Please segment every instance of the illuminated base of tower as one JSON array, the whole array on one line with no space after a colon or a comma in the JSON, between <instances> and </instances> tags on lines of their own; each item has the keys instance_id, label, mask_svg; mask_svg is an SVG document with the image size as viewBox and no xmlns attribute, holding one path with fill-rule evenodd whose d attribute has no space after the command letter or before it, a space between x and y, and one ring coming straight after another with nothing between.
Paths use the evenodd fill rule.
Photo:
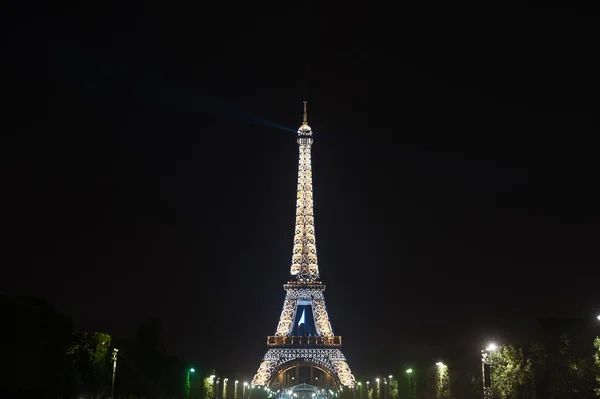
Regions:
<instances>
[{"instance_id":1,"label":"illuminated base of tower","mask_svg":"<svg viewBox=\"0 0 600 399\"><path fill-rule=\"evenodd\" d=\"M355 379L351 372L344 356L340 349L328 348L316 348L312 349L304 348L272 348L267 351L259 368L252 382L254 386L269 386L279 380L279 383L289 384L289 381L285 381L281 380L281 375L289 369L303 365L316 367L324 372L326 377L331 380L331 384L345 386L351 388L355 386Z\"/></svg>"}]
</instances>

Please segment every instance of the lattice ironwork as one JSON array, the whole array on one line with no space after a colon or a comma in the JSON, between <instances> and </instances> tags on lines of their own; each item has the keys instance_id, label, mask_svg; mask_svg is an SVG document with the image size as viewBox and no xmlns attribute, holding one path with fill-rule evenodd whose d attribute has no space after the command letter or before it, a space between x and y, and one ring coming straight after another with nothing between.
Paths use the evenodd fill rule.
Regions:
<instances>
[{"instance_id":1,"label":"lattice ironwork","mask_svg":"<svg viewBox=\"0 0 600 399\"><path fill-rule=\"evenodd\" d=\"M322 336L329 337L334 335L328 316L326 308L324 298L319 300L313 300L312 305L314 316L319 334Z\"/></svg>"},{"instance_id":2,"label":"lattice ironwork","mask_svg":"<svg viewBox=\"0 0 600 399\"><path fill-rule=\"evenodd\" d=\"M270 379L286 365L298 361L311 363L326 370L336 377L343 386L354 387L355 379L340 349L342 337L334 335L325 304L324 292L325 286L320 282L314 230L311 160L312 131L307 122L306 103L304 101L304 116L303 123L298 131L299 157L298 185L296 211L296 220L292 262L290 271L291 279L285 286L286 296L275 335L267 338L268 350L252 382L256 386L268 385ZM297 337L290 336L299 305L310 305L317 335Z\"/></svg>"},{"instance_id":3,"label":"lattice ironwork","mask_svg":"<svg viewBox=\"0 0 600 399\"><path fill-rule=\"evenodd\" d=\"M276 346L280 347L285 346L318 346L337 347L342 345L342 336L269 336L267 336L267 346Z\"/></svg>"},{"instance_id":4,"label":"lattice ironwork","mask_svg":"<svg viewBox=\"0 0 600 399\"><path fill-rule=\"evenodd\" d=\"M297 300L290 298L289 300L287 295L286 297L280 318L275 335L278 336L288 336L291 330L296 308Z\"/></svg>"},{"instance_id":5,"label":"lattice ironwork","mask_svg":"<svg viewBox=\"0 0 600 399\"><path fill-rule=\"evenodd\" d=\"M307 300L320 299L324 299L323 291L325 286L322 286L316 289L314 287L313 289L307 288L286 288L286 299L302 299Z\"/></svg>"},{"instance_id":6,"label":"lattice ironwork","mask_svg":"<svg viewBox=\"0 0 600 399\"><path fill-rule=\"evenodd\" d=\"M312 131L307 122L306 103L303 123L298 131L299 159L296 211L296 219L292 262L290 273L293 279L300 282L310 282L319 280L319 273L315 237L313 206L313 196L311 159Z\"/></svg>"},{"instance_id":7,"label":"lattice ironwork","mask_svg":"<svg viewBox=\"0 0 600 399\"><path fill-rule=\"evenodd\" d=\"M342 385L352 388L355 384L355 379L348 366L345 358L340 349L287 349L280 348L276 349L269 349L265 355L257 373L252 380L252 384L256 386L261 386L268 385L271 378L275 375L277 371L285 367L287 363L300 361L310 363L329 371L339 379Z\"/></svg>"}]
</instances>

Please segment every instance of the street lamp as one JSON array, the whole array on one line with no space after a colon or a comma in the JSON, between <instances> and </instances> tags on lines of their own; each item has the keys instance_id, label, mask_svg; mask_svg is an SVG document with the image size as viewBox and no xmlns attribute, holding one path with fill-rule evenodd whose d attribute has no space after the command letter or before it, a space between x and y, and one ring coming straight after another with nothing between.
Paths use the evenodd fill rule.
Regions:
<instances>
[{"instance_id":1,"label":"street lamp","mask_svg":"<svg viewBox=\"0 0 600 399\"><path fill-rule=\"evenodd\" d=\"M114 399L114 387L116 372L116 367L118 350L117 348L113 348L112 354L113 368L112 378L111 385L111 399Z\"/></svg>"},{"instance_id":2,"label":"street lamp","mask_svg":"<svg viewBox=\"0 0 600 399\"><path fill-rule=\"evenodd\" d=\"M194 373L195 371L195 369L194 368L190 368L187 370L186 377L186 398L188 398L189 399L191 395L191 388L190 373Z\"/></svg>"},{"instance_id":3,"label":"street lamp","mask_svg":"<svg viewBox=\"0 0 600 399\"><path fill-rule=\"evenodd\" d=\"M600 315L599 316L598 314L597 319L600 320Z\"/></svg>"},{"instance_id":4,"label":"street lamp","mask_svg":"<svg viewBox=\"0 0 600 399\"><path fill-rule=\"evenodd\" d=\"M482 366L483 388L483 395L484 399L491 399L493 394L491 388L491 370L492 364L491 357L491 353L499 349L495 343L490 343L482 352Z\"/></svg>"},{"instance_id":5,"label":"street lamp","mask_svg":"<svg viewBox=\"0 0 600 399\"><path fill-rule=\"evenodd\" d=\"M408 399L412 398L411 397L411 375L413 371L413 370L409 368L406 371L408 378Z\"/></svg>"}]
</instances>

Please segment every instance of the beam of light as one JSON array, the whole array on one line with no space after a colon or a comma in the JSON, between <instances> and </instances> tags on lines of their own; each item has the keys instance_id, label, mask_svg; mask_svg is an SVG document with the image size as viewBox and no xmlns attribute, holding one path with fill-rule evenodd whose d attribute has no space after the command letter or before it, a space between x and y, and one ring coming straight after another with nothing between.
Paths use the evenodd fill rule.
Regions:
<instances>
[{"instance_id":1,"label":"beam of light","mask_svg":"<svg viewBox=\"0 0 600 399\"><path fill-rule=\"evenodd\" d=\"M155 103L182 111L197 113L212 113L226 118L297 133L297 129L293 129L244 110L215 97L207 96L189 89L174 88L169 82L149 75L142 70L135 70L130 66L109 64L96 59L79 48L72 47L64 42L52 41L48 46L52 51L51 67L53 73L61 74L63 78L77 81L83 87L107 95L109 99L113 96L137 97L140 102L151 100Z\"/></svg>"},{"instance_id":2,"label":"beam of light","mask_svg":"<svg viewBox=\"0 0 600 399\"><path fill-rule=\"evenodd\" d=\"M192 104L198 107L198 111L203 111L213 113L227 118L245 122L256 125L275 128L296 133L298 131L265 118L251 113L233 105L213 97L201 96L191 96Z\"/></svg>"}]
</instances>

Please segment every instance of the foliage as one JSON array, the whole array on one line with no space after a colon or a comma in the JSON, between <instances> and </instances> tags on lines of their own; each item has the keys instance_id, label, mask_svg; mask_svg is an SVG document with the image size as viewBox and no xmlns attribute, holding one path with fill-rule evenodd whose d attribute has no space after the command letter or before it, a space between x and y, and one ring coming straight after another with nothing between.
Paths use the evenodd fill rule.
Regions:
<instances>
[{"instance_id":1,"label":"foliage","mask_svg":"<svg viewBox=\"0 0 600 399\"><path fill-rule=\"evenodd\" d=\"M398 383L398 379L396 378L392 378L394 379L391 379L388 386L389 386L389 390L390 396L391 399L398 399L399 394Z\"/></svg>"},{"instance_id":2,"label":"foliage","mask_svg":"<svg viewBox=\"0 0 600 399\"><path fill-rule=\"evenodd\" d=\"M213 399L215 394L215 378L214 376L216 371L214 370L209 370L206 376L203 381L203 398L206 399Z\"/></svg>"},{"instance_id":3,"label":"foliage","mask_svg":"<svg viewBox=\"0 0 600 399\"><path fill-rule=\"evenodd\" d=\"M447 399L451 398L449 375L448 366L444 365L442 366L438 366L436 372L436 384L435 388L436 388L435 395L436 399Z\"/></svg>"},{"instance_id":4,"label":"foliage","mask_svg":"<svg viewBox=\"0 0 600 399\"><path fill-rule=\"evenodd\" d=\"M186 373L185 387L184 392L184 397L185 399L189 399L190 397L191 387L190 376L190 372L189 369Z\"/></svg>"},{"instance_id":5,"label":"foliage","mask_svg":"<svg viewBox=\"0 0 600 399\"><path fill-rule=\"evenodd\" d=\"M594 374L597 385L597 386L594 390L597 396L600 396L600 337L596 337L594 341L594 347L595 351L593 356L594 360L595 367L594 368Z\"/></svg>"},{"instance_id":6,"label":"foliage","mask_svg":"<svg viewBox=\"0 0 600 399\"><path fill-rule=\"evenodd\" d=\"M107 334L95 332L74 334L71 346L68 348L67 353L72 359L73 373L74 378L79 390L102 392L107 389L106 382L107 382L106 375L107 356L111 345L111 336Z\"/></svg>"},{"instance_id":7,"label":"foliage","mask_svg":"<svg viewBox=\"0 0 600 399\"><path fill-rule=\"evenodd\" d=\"M492 366L491 372L492 376L492 390L495 398L504 399L508 399L519 398L520 393L524 391L530 377L532 368L530 360L525 358L522 349L517 349L511 345L500 347L497 351L492 353L490 358Z\"/></svg>"},{"instance_id":8,"label":"foliage","mask_svg":"<svg viewBox=\"0 0 600 399\"><path fill-rule=\"evenodd\" d=\"M74 340L67 352L67 354L75 356L79 359L89 362L89 364L94 365L98 364L104 361L111 343L111 336L108 334L94 332L89 333L75 334Z\"/></svg>"}]
</instances>

